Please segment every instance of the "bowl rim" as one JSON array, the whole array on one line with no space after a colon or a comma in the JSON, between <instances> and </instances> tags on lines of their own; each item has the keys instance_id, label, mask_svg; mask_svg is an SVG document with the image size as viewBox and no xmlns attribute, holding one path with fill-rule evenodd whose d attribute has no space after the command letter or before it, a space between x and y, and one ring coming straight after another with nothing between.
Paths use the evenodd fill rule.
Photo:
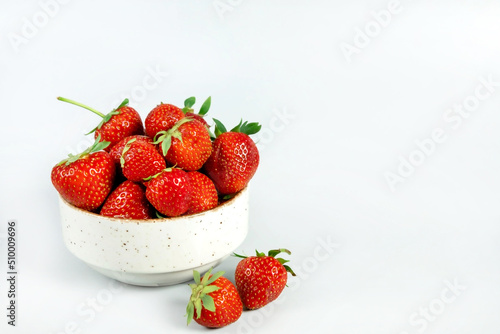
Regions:
<instances>
[{"instance_id":1,"label":"bowl rim","mask_svg":"<svg viewBox=\"0 0 500 334\"><path fill-rule=\"evenodd\" d=\"M246 187L234 194L234 196L212 209L192 214L173 217L158 218L144 219L137 219L121 218L104 216L99 214L79 208L73 205L67 201L59 194L59 199L65 204L72 209L81 213L97 218L124 223L137 223L135 224L144 223L173 222L202 216L208 213L218 212L218 211L231 204L233 201L242 196L242 194L248 191L248 184Z\"/></svg>"}]
</instances>

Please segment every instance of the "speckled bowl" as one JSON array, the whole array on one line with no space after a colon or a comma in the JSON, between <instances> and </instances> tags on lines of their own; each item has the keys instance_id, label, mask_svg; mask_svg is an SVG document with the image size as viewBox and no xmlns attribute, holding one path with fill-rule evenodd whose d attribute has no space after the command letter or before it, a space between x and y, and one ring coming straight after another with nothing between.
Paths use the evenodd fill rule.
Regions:
<instances>
[{"instance_id":1,"label":"speckled bowl","mask_svg":"<svg viewBox=\"0 0 500 334\"><path fill-rule=\"evenodd\" d=\"M60 211L64 241L68 249L78 258L100 273L125 283L144 286L157 286L170 285L188 281L192 278L193 269L203 272L218 264L230 255L244 240L248 231L248 189L247 187L230 200L211 210L197 214L172 218L144 220L131 220L105 217L75 207L60 198Z\"/></svg>"}]
</instances>

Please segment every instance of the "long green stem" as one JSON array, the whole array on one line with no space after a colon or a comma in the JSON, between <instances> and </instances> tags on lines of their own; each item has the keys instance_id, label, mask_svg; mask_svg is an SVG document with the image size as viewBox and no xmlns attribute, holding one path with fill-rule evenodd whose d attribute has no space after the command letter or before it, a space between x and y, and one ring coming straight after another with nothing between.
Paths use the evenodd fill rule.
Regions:
<instances>
[{"instance_id":1,"label":"long green stem","mask_svg":"<svg viewBox=\"0 0 500 334\"><path fill-rule=\"evenodd\" d=\"M98 111L92 108L81 103L77 102L73 100L68 99L61 97L57 97L58 100L69 103L75 105L79 106L88 110L94 113L103 118L105 117L105 115Z\"/></svg>"}]
</instances>

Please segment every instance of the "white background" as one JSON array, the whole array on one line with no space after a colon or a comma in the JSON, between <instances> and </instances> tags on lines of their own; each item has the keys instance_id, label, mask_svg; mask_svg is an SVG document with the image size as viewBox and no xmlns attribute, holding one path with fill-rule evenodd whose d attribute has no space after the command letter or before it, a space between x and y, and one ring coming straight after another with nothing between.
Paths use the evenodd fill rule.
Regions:
<instances>
[{"instance_id":1,"label":"white background","mask_svg":"<svg viewBox=\"0 0 500 334\"><path fill-rule=\"evenodd\" d=\"M18 327L6 326L7 282L0 274L1 333L194 333L206 330L195 323L186 328L184 314L190 291L186 284L159 288L124 287L110 290L111 280L94 272L67 251L61 238L56 193L50 182L50 168L68 154L85 148L91 140L83 135L100 121L90 112L56 101L57 96L72 98L108 112L126 95L143 117L160 101L179 105L192 94L201 102L211 94L213 103L210 115L234 126L241 118L262 123L264 129L260 137L261 165L252 182L250 232L240 252L286 247L293 251L290 264L299 274L276 302L259 311L245 312L238 322L216 333L295 333L312 330L316 333L440 333L467 333L496 334L500 332L500 219L499 209L500 169L500 5L495 1L385 1L266 1L262 0L178 1L0 1L0 220L2 273L6 272L5 226L10 218L19 223ZM230 258L220 266L232 280L237 259ZM471 111L461 116L452 109L465 103ZM90 300L100 298L97 311L90 312Z\"/></svg>"}]
</instances>

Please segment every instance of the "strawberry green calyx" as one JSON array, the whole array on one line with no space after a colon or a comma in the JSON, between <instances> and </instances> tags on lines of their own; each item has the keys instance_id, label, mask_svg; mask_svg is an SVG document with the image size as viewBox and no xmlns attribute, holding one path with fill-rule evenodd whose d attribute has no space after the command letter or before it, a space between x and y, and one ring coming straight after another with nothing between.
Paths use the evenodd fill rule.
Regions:
<instances>
[{"instance_id":1,"label":"strawberry green calyx","mask_svg":"<svg viewBox=\"0 0 500 334\"><path fill-rule=\"evenodd\" d=\"M183 118L177 122L172 128L166 131L161 131L156 134L153 144L160 144L161 142L161 147L163 155L166 156L171 146L172 142L172 137L176 138L182 142L182 135L180 131L179 132L179 127L184 124L193 120L194 119L188 118Z\"/></svg>"},{"instance_id":2,"label":"strawberry green calyx","mask_svg":"<svg viewBox=\"0 0 500 334\"><path fill-rule=\"evenodd\" d=\"M100 142L100 134L96 139L92 146L91 146L82 152L76 155L71 154L68 154L68 158L65 159L61 161L58 165L66 164L66 166L78 160L83 157L88 155L102 150L109 146L110 142L104 141Z\"/></svg>"},{"instance_id":3,"label":"strawberry green calyx","mask_svg":"<svg viewBox=\"0 0 500 334\"><path fill-rule=\"evenodd\" d=\"M230 132L236 132L243 133L248 135L252 135L258 133L261 129L262 126L257 122L252 122L250 123L246 121L244 122L240 119L240 123L229 131ZM217 137L223 133L228 132L226 128L223 123L214 118L213 120L216 126L214 132L216 137Z\"/></svg>"},{"instance_id":4,"label":"strawberry green calyx","mask_svg":"<svg viewBox=\"0 0 500 334\"><path fill-rule=\"evenodd\" d=\"M198 113L199 115L203 116L209 111L211 104L211 97L209 96L204 102L201 107Z\"/></svg>"},{"instance_id":5,"label":"strawberry green calyx","mask_svg":"<svg viewBox=\"0 0 500 334\"><path fill-rule=\"evenodd\" d=\"M193 276L195 283L193 284L189 284L192 290L192 294L186 308L187 324L191 322L194 317L194 313L196 310L197 318L200 318L201 313L203 308L211 312L215 312L215 304L213 298L208 294L220 289L219 287L211 284L213 283L225 273L224 271L217 272L216 274L212 275L211 276L212 268L200 279L200 274L197 270L193 270Z\"/></svg>"},{"instance_id":6,"label":"strawberry green calyx","mask_svg":"<svg viewBox=\"0 0 500 334\"><path fill-rule=\"evenodd\" d=\"M191 107L195 104L196 100L196 98L194 97L188 97L184 102L184 108L182 109L183 113L192 112L195 110Z\"/></svg>"},{"instance_id":7,"label":"strawberry green calyx","mask_svg":"<svg viewBox=\"0 0 500 334\"><path fill-rule=\"evenodd\" d=\"M155 209L156 218L161 219L167 218L167 217L163 215L159 212L156 210Z\"/></svg>"},{"instance_id":8,"label":"strawberry green calyx","mask_svg":"<svg viewBox=\"0 0 500 334\"><path fill-rule=\"evenodd\" d=\"M150 176L146 178L142 179L146 182L158 177L159 176L163 173L166 172L170 172L175 168L176 168L174 165L173 167L169 167L164 169L158 173Z\"/></svg>"},{"instance_id":9,"label":"strawberry green calyx","mask_svg":"<svg viewBox=\"0 0 500 334\"><path fill-rule=\"evenodd\" d=\"M215 133L215 137L217 137L223 133L227 132L227 130L223 123L222 123L218 120L214 118L213 119L213 120L215 124L215 128L214 133Z\"/></svg>"},{"instance_id":10,"label":"strawberry green calyx","mask_svg":"<svg viewBox=\"0 0 500 334\"><path fill-rule=\"evenodd\" d=\"M196 97L188 97L184 102L184 108L181 110L185 113L183 114L190 113L194 113L194 109L192 108L196 101ZM209 96L204 102L201 107L198 113L198 115L203 116L209 111L211 104L211 97Z\"/></svg>"},{"instance_id":11,"label":"strawberry green calyx","mask_svg":"<svg viewBox=\"0 0 500 334\"><path fill-rule=\"evenodd\" d=\"M286 270L288 272L293 276L297 276L296 275L291 268L288 265L284 264L290 261L282 258L276 258L277 255L281 253L285 253L291 256L291 252L287 249L283 248L279 248L279 249L270 250L267 255L264 253L260 252L256 250L256 257L263 257L267 256L275 258ZM240 255L235 253L231 254L236 257L243 258L247 258L247 256Z\"/></svg>"},{"instance_id":12,"label":"strawberry green calyx","mask_svg":"<svg viewBox=\"0 0 500 334\"><path fill-rule=\"evenodd\" d=\"M250 135L255 134L259 132L261 128L261 126L258 122L254 122L248 123L247 121L243 122L244 121L240 120L240 123L232 129L231 128L230 132L237 132L244 133L248 135Z\"/></svg>"},{"instance_id":13,"label":"strawberry green calyx","mask_svg":"<svg viewBox=\"0 0 500 334\"><path fill-rule=\"evenodd\" d=\"M127 98L123 100L121 104L116 108L107 114L104 114L88 106L78 102L66 98L60 97L56 98L61 101L69 103L83 108L88 110L101 117L102 121L99 123L97 127L90 131L87 135L94 132L99 129L115 115L116 115L120 114L119 109L127 105L128 105L129 101Z\"/></svg>"},{"instance_id":14,"label":"strawberry green calyx","mask_svg":"<svg viewBox=\"0 0 500 334\"><path fill-rule=\"evenodd\" d=\"M236 196L236 193L232 194L230 194L222 196L222 199L225 200L229 200Z\"/></svg>"},{"instance_id":15,"label":"strawberry green calyx","mask_svg":"<svg viewBox=\"0 0 500 334\"><path fill-rule=\"evenodd\" d=\"M120 157L120 164L123 169L125 163L125 159L124 157L126 153L127 153L130 148L131 144L136 141L136 138L134 138L128 141L123 149L122 153Z\"/></svg>"}]
</instances>

